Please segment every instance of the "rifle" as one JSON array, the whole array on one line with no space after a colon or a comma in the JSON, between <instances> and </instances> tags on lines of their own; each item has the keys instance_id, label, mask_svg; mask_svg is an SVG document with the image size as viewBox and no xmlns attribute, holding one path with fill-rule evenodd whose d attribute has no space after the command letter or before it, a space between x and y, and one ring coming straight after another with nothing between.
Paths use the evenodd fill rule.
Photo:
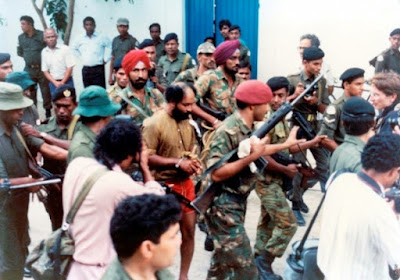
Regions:
<instances>
[{"instance_id":1,"label":"rifle","mask_svg":"<svg viewBox=\"0 0 400 280\"><path fill-rule=\"evenodd\" d=\"M294 159L289 155L286 154L282 152L279 152L270 156L278 163L287 166L290 164L294 164L299 165L301 166L297 168L302 175L301 186L304 189L308 180L312 178L316 178L318 176L317 175L314 169L306 164L304 161L298 161ZM282 189L285 191L288 191L293 188L292 182L292 178L291 178L286 175L282 173L281 174L283 181Z\"/></svg>"},{"instance_id":2,"label":"rifle","mask_svg":"<svg viewBox=\"0 0 400 280\"><path fill-rule=\"evenodd\" d=\"M61 182L61 179L57 178L56 179L52 179L40 181L29 183L17 185L11 185L8 179L4 179L4 182L0 184L0 193L4 193L9 191L12 190L27 188L39 186L49 185L56 184Z\"/></svg>"},{"instance_id":3,"label":"rifle","mask_svg":"<svg viewBox=\"0 0 400 280\"><path fill-rule=\"evenodd\" d=\"M313 128L312 128L308 122L301 113L295 110L294 109L292 116L293 124L299 126L300 128L297 135L298 137L296 138L303 138L303 136L308 140L315 138L316 134L316 133Z\"/></svg>"},{"instance_id":4,"label":"rifle","mask_svg":"<svg viewBox=\"0 0 400 280\"><path fill-rule=\"evenodd\" d=\"M197 102L197 106L205 112L221 121L222 121L229 115L224 112L213 109L199 101Z\"/></svg>"},{"instance_id":5,"label":"rifle","mask_svg":"<svg viewBox=\"0 0 400 280\"><path fill-rule=\"evenodd\" d=\"M292 107L312 89L313 89L315 84L323 77L322 73L319 76L315 78L313 82L291 103L287 103L283 105L274 113L270 119L257 130L250 135L262 138L294 108ZM208 188L190 204L201 214L205 214L218 192L219 188L217 183L212 182ZM216 163L212 166L207 169L201 177L197 184L201 184L201 180L205 178L209 174L220 167L227 162L232 161L232 157L237 154L238 148L236 148L224 156ZM265 161L260 163L260 159L263 160L263 156L255 162L258 168L262 168Z\"/></svg>"}]
</instances>

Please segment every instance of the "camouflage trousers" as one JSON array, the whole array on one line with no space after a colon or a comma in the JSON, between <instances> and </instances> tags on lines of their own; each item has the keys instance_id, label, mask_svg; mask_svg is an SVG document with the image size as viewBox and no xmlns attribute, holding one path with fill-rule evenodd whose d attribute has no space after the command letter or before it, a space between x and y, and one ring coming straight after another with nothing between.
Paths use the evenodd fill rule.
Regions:
<instances>
[{"instance_id":1,"label":"camouflage trousers","mask_svg":"<svg viewBox=\"0 0 400 280\"><path fill-rule=\"evenodd\" d=\"M210 235L212 236L215 248L211 260L210 268L208 272L207 279L211 280L245 279L247 280L258 279L258 273L253 256L249 239L245 231L244 224L246 209L246 204L247 196L234 195L224 192L215 198L213 203L207 214L206 219Z\"/></svg>"},{"instance_id":2,"label":"camouflage trousers","mask_svg":"<svg viewBox=\"0 0 400 280\"><path fill-rule=\"evenodd\" d=\"M277 183L273 182L268 186L265 181L262 180L257 182L256 192L261 201L261 212L257 228L257 234L255 246L255 255L260 255L267 251L276 257L281 257L284 253L290 241L294 235L297 229L296 219L288 203L280 185Z\"/></svg>"}]
</instances>

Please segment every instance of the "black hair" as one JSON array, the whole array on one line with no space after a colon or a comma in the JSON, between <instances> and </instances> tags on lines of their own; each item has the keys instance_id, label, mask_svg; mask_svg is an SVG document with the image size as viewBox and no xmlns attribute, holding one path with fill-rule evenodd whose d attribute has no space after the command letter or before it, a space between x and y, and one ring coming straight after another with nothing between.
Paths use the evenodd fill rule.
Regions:
<instances>
[{"instance_id":1,"label":"black hair","mask_svg":"<svg viewBox=\"0 0 400 280\"><path fill-rule=\"evenodd\" d=\"M320 45L320 41L316 35L312 34L305 34L300 37L300 41L305 39L309 39L311 43L311 46L319 47Z\"/></svg>"},{"instance_id":2,"label":"black hair","mask_svg":"<svg viewBox=\"0 0 400 280\"><path fill-rule=\"evenodd\" d=\"M343 120L343 126L347 135L359 136L364 134L368 132L374 125L375 123L372 116L372 120L364 120L348 118L347 121Z\"/></svg>"},{"instance_id":3,"label":"black hair","mask_svg":"<svg viewBox=\"0 0 400 280\"><path fill-rule=\"evenodd\" d=\"M236 104L239 110L240 109L242 110L248 107L250 105L248 104L238 100L236 100Z\"/></svg>"},{"instance_id":4,"label":"black hair","mask_svg":"<svg viewBox=\"0 0 400 280\"><path fill-rule=\"evenodd\" d=\"M364 149L362 153L361 158L362 167L366 170L372 169L379 173L383 173L387 172L396 167L400 167L400 136L396 134L392 133L381 133L370 138Z\"/></svg>"},{"instance_id":5,"label":"black hair","mask_svg":"<svg viewBox=\"0 0 400 280\"><path fill-rule=\"evenodd\" d=\"M252 70L251 65L249 62L245 60L241 60L239 63L239 68L249 68L250 72Z\"/></svg>"},{"instance_id":6,"label":"black hair","mask_svg":"<svg viewBox=\"0 0 400 280\"><path fill-rule=\"evenodd\" d=\"M84 26L87 21L91 21L94 25L96 24L94 18L90 16L88 16L84 18L83 20L83 24Z\"/></svg>"},{"instance_id":7,"label":"black hair","mask_svg":"<svg viewBox=\"0 0 400 280\"><path fill-rule=\"evenodd\" d=\"M342 87L344 90L344 83L346 82L350 84L355 80L359 78L363 78L364 77L364 73L361 74L357 75L356 75L349 78L343 81L342 82Z\"/></svg>"},{"instance_id":8,"label":"black hair","mask_svg":"<svg viewBox=\"0 0 400 280\"><path fill-rule=\"evenodd\" d=\"M33 26L34 26L34 21L32 17L27 15L22 16L20 17L20 21L25 21Z\"/></svg>"},{"instance_id":9,"label":"black hair","mask_svg":"<svg viewBox=\"0 0 400 280\"><path fill-rule=\"evenodd\" d=\"M95 146L93 150L96 160L108 167L111 170L114 165L119 163L126 159L129 155L135 157L138 152L140 152L142 144L142 139L139 127L130 120L120 119L113 119L104 127L96 138Z\"/></svg>"},{"instance_id":10,"label":"black hair","mask_svg":"<svg viewBox=\"0 0 400 280\"><path fill-rule=\"evenodd\" d=\"M167 87L164 94L165 98L168 103L174 103L176 104L182 101L185 93L186 88L188 87L192 89L195 95L197 93L196 89L192 83L186 83L181 82L174 84Z\"/></svg>"},{"instance_id":11,"label":"black hair","mask_svg":"<svg viewBox=\"0 0 400 280\"><path fill-rule=\"evenodd\" d=\"M149 26L149 30L154 27L158 27L159 31L161 31L161 27L159 23L153 23Z\"/></svg>"},{"instance_id":12,"label":"black hair","mask_svg":"<svg viewBox=\"0 0 400 280\"><path fill-rule=\"evenodd\" d=\"M232 25L231 27L230 25L229 31L236 30L238 30L240 34L241 32L241 30L239 25Z\"/></svg>"},{"instance_id":13,"label":"black hair","mask_svg":"<svg viewBox=\"0 0 400 280\"><path fill-rule=\"evenodd\" d=\"M231 23L228 19L223 19L219 21L219 30L220 30L225 26L231 27L232 24Z\"/></svg>"},{"instance_id":14,"label":"black hair","mask_svg":"<svg viewBox=\"0 0 400 280\"><path fill-rule=\"evenodd\" d=\"M208 36L210 37L206 37L204 40L204 42L207 42L208 40L212 40L212 43L215 47L215 40L213 36Z\"/></svg>"},{"instance_id":15,"label":"black hair","mask_svg":"<svg viewBox=\"0 0 400 280\"><path fill-rule=\"evenodd\" d=\"M158 244L160 240L161 235L167 231L171 225L178 223L181 217L181 208L179 203L173 195L167 195L163 196L151 194L128 197L120 202L115 211L110 224L110 233L113 244L119 258L124 259L132 256L144 241L148 240L154 243Z\"/></svg>"}]
</instances>

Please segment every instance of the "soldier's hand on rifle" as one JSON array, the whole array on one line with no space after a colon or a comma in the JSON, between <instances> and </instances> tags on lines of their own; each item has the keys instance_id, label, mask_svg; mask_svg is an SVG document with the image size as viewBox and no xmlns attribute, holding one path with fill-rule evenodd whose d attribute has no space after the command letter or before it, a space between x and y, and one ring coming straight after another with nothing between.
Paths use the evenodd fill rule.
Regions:
<instances>
[{"instance_id":1,"label":"soldier's hand on rifle","mask_svg":"<svg viewBox=\"0 0 400 280\"><path fill-rule=\"evenodd\" d=\"M40 133L38 130L31 125L23 122L20 125L21 128L25 136L29 136L30 135L39 138L41 138Z\"/></svg>"},{"instance_id":2,"label":"soldier's hand on rifle","mask_svg":"<svg viewBox=\"0 0 400 280\"><path fill-rule=\"evenodd\" d=\"M301 164L296 164L292 163L294 164L290 164L286 166L285 165L285 169L283 171L284 174L290 178L293 179L298 172L298 168L301 167Z\"/></svg>"},{"instance_id":3,"label":"soldier's hand on rifle","mask_svg":"<svg viewBox=\"0 0 400 280\"><path fill-rule=\"evenodd\" d=\"M318 98L316 92L317 91L314 91L311 96L304 96L304 100L305 100L311 105L317 105L318 103Z\"/></svg>"},{"instance_id":4,"label":"soldier's hand on rifle","mask_svg":"<svg viewBox=\"0 0 400 280\"><path fill-rule=\"evenodd\" d=\"M303 92L305 88L303 83L299 82L296 87L294 93L287 97L287 101L290 102L294 100L296 98Z\"/></svg>"},{"instance_id":5,"label":"soldier's hand on rifle","mask_svg":"<svg viewBox=\"0 0 400 280\"><path fill-rule=\"evenodd\" d=\"M258 157L255 158L257 158L265 154L266 145L269 141L270 140L268 135L267 135L258 141L258 137L257 139L252 137L250 139L250 155L254 155Z\"/></svg>"}]
</instances>

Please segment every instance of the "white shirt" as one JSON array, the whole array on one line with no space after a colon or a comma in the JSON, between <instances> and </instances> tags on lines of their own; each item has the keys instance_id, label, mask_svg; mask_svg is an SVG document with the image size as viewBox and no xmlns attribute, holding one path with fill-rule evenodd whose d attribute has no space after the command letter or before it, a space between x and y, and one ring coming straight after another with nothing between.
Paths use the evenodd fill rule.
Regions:
<instances>
[{"instance_id":1,"label":"white shirt","mask_svg":"<svg viewBox=\"0 0 400 280\"><path fill-rule=\"evenodd\" d=\"M389 279L388 265L399 268L400 262L400 226L393 211L385 200L376 193L354 173L346 173L339 176L330 186L324 203L318 254L318 265L328 280L346 279L380 280Z\"/></svg>"},{"instance_id":2,"label":"white shirt","mask_svg":"<svg viewBox=\"0 0 400 280\"><path fill-rule=\"evenodd\" d=\"M108 37L97 32L94 32L90 38L87 34L82 35L73 43L72 49L75 53L81 60L84 66L90 66L103 65L104 62L108 62L111 58L111 42Z\"/></svg>"},{"instance_id":3,"label":"white shirt","mask_svg":"<svg viewBox=\"0 0 400 280\"><path fill-rule=\"evenodd\" d=\"M42 59L41 65L42 71L48 71L52 77L56 80L61 80L64 76L67 69L68 68L75 66L75 58L72 52L68 46L62 45L57 44L53 50L48 47L44 48L41 53Z\"/></svg>"}]
</instances>

